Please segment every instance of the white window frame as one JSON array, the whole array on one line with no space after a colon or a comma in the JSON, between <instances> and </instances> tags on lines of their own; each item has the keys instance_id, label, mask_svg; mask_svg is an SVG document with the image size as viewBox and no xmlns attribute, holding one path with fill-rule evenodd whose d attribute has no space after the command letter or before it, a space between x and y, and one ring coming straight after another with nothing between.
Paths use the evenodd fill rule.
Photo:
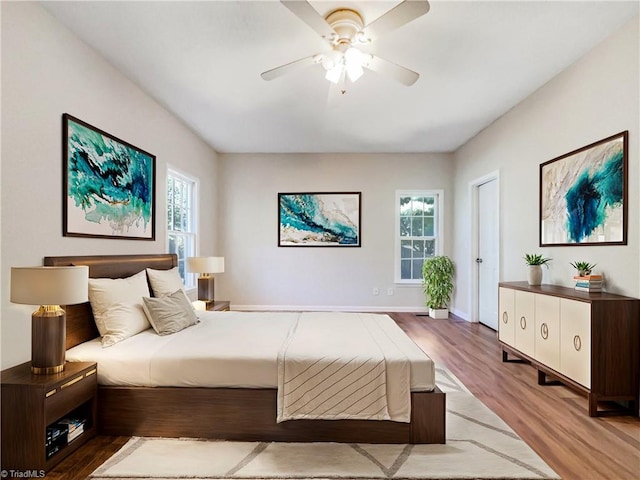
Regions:
<instances>
[{"instance_id":1,"label":"white window frame","mask_svg":"<svg viewBox=\"0 0 640 480\"><path fill-rule=\"evenodd\" d=\"M435 238L435 255L442 255L444 242L444 222L443 217L444 195L444 190L439 189L435 190L397 190L395 197L395 220L394 271L394 283L401 285L422 285L422 279L401 279L401 240L427 238ZM400 198L408 196L413 197L422 197L431 196L435 197L434 232L434 237L404 237L400 235Z\"/></svg>"},{"instance_id":2,"label":"white window frame","mask_svg":"<svg viewBox=\"0 0 640 480\"><path fill-rule=\"evenodd\" d=\"M197 256L198 246L198 217L199 197L198 192L199 188L199 180L192 176L184 173L168 165L165 185L166 199L166 207L167 217L165 217L167 232L167 251L171 253L170 248L170 241L171 237L183 237L185 241L185 259L178 258L179 266L184 269L184 283L186 289L196 289L196 274L186 272L186 257ZM190 194L186 200L188 205L182 205L188 215L188 225L184 231L171 230L168 221L170 199L168 193L169 182L172 177L190 186Z\"/></svg>"}]
</instances>

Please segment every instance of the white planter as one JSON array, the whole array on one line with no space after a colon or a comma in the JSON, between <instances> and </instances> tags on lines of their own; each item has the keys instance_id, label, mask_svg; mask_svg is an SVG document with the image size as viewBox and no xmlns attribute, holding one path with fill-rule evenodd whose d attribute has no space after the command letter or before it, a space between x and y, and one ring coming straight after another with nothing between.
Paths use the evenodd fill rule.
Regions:
<instances>
[{"instance_id":1,"label":"white planter","mask_svg":"<svg viewBox=\"0 0 640 480\"><path fill-rule=\"evenodd\" d=\"M429 308L429 315L431 318L438 319L448 319L449 315L449 312L447 308L441 309L435 309Z\"/></svg>"},{"instance_id":2,"label":"white planter","mask_svg":"<svg viewBox=\"0 0 640 480\"><path fill-rule=\"evenodd\" d=\"M542 269L541 265L530 265L528 273L528 281L529 285L541 285L542 281Z\"/></svg>"}]
</instances>

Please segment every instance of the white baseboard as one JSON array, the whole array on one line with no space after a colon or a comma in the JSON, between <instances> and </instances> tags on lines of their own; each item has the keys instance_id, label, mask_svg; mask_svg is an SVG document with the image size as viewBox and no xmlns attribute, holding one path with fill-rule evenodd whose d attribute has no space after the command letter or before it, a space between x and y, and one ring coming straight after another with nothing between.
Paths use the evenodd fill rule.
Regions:
<instances>
[{"instance_id":1,"label":"white baseboard","mask_svg":"<svg viewBox=\"0 0 640 480\"><path fill-rule=\"evenodd\" d=\"M355 312L397 312L420 313L429 312L426 307L389 306L334 306L286 305L245 305L231 304L231 310L248 311L332 311Z\"/></svg>"},{"instance_id":2,"label":"white baseboard","mask_svg":"<svg viewBox=\"0 0 640 480\"><path fill-rule=\"evenodd\" d=\"M464 320L471 323L470 317L468 313L457 309L453 309L452 308L451 313Z\"/></svg>"}]
</instances>

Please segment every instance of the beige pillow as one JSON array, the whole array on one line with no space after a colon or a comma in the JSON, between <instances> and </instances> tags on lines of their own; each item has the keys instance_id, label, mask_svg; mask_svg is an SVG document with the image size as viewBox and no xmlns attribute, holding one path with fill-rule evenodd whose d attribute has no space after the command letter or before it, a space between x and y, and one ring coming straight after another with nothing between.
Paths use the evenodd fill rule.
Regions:
<instances>
[{"instance_id":1,"label":"beige pillow","mask_svg":"<svg viewBox=\"0 0 640 480\"><path fill-rule=\"evenodd\" d=\"M107 347L143 331L148 329L150 325L142 308L143 298L150 295L145 272L141 272L125 279L90 278L88 295L97 328L102 337L102 346Z\"/></svg>"},{"instance_id":2,"label":"beige pillow","mask_svg":"<svg viewBox=\"0 0 640 480\"><path fill-rule=\"evenodd\" d=\"M159 297L149 298L147 297L143 298L143 308L149 321L156 332L160 335L168 335L177 332L197 323L198 319L192 306L180 288L170 295Z\"/></svg>"},{"instance_id":3,"label":"beige pillow","mask_svg":"<svg viewBox=\"0 0 640 480\"><path fill-rule=\"evenodd\" d=\"M184 290L182 280L180 276L178 267L167 270L158 270L147 268L146 270L153 293L155 297L160 297L170 295L178 290Z\"/></svg>"}]
</instances>

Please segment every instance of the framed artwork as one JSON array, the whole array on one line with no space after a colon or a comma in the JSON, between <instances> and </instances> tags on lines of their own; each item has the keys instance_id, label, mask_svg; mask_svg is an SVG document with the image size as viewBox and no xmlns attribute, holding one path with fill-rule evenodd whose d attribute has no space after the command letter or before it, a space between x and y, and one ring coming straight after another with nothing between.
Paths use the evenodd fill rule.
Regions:
<instances>
[{"instance_id":1,"label":"framed artwork","mask_svg":"<svg viewBox=\"0 0 640 480\"><path fill-rule=\"evenodd\" d=\"M361 247L361 192L350 192L328 193L278 193L278 247Z\"/></svg>"},{"instance_id":2,"label":"framed artwork","mask_svg":"<svg viewBox=\"0 0 640 480\"><path fill-rule=\"evenodd\" d=\"M155 156L109 134L68 114L63 114L63 236L150 240L155 240Z\"/></svg>"},{"instance_id":3,"label":"framed artwork","mask_svg":"<svg viewBox=\"0 0 640 480\"><path fill-rule=\"evenodd\" d=\"M628 147L628 131L624 131L553 159L540 165L540 246L611 245L627 245Z\"/></svg>"}]
</instances>

